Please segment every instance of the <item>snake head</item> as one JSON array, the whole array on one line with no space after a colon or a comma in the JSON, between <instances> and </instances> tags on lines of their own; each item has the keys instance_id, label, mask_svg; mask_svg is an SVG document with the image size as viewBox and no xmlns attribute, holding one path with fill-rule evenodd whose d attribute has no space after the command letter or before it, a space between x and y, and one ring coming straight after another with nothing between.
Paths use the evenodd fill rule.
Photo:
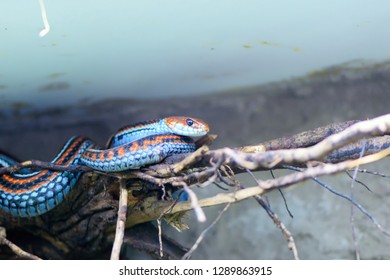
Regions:
<instances>
[{"instance_id":1,"label":"snake head","mask_svg":"<svg viewBox=\"0 0 390 280\"><path fill-rule=\"evenodd\" d=\"M167 117L163 120L165 120L167 126L171 129L172 133L184 136L195 136L193 137L203 136L207 134L209 130L209 128L208 124L203 121L202 120L190 117L178 116L170 116L172 117Z\"/></svg>"}]
</instances>

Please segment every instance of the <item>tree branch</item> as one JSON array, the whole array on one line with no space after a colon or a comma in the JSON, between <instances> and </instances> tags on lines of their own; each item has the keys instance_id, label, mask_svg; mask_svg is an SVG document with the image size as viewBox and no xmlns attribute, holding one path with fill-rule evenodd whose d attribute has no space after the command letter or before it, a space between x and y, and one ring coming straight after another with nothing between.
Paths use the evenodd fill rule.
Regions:
<instances>
[{"instance_id":1,"label":"tree branch","mask_svg":"<svg viewBox=\"0 0 390 280\"><path fill-rule=\"evenodd\" d=\"M128 229L136 225L176 213L213 206L238 202L251 197L261 198L267 193L275 189L284 188L305 180L353 169L359 166L382 159L390 154L390 115L385 115L374 119L360 122L354 121L331 125L295 135L244 147L226 148L212 150L202 145L212 141L216 137L207 137L198 143L199 150L192 154L176 155L168 158L162 163L127 172L108 174L92 172L85 173L79 182L75 192L61 205L44 215L31 219L16 219L4 213L0 213L0 224L6 228L8 232L21 231L42 239L42 249L42 256L53 258L70 258L84 254L95 257L97 251L105 252L106 248L112 248L115 236L115 220L122 224L117 229L117 236L123 234L124 225ZM285 175L274 179L258 180L255 186L221 193L214 196L198 199L190 188L193 184L206 187L211 184L227 183L228 186L236 187L233 176L248 170L255 171L268 170L276 168L286 168L286 165L300 167L300 172ZM0 174L15 172L22 168L80 171L92 171L81 166L59 166L38 161L28 161L13 167L0 169ZM127 220L120 218L119 194L125 189L118 181L126 183L127 197ZM297 259L297 252L291 244L292 236L278 219L276 213L271 214L267 212L284 234ZM191 198L190 202L175 202L170 194L178 189L187 191ZM365 143L364 157L358 158L364 143ZM130 243L129 238L124 236L124 242ZM50 250L53 255L43 255ZM23 238L20 243L32 238ZM132 240L131 244L141 244ZM48 244L52 247L44 248Z\"/></svg>"}]
</instances>

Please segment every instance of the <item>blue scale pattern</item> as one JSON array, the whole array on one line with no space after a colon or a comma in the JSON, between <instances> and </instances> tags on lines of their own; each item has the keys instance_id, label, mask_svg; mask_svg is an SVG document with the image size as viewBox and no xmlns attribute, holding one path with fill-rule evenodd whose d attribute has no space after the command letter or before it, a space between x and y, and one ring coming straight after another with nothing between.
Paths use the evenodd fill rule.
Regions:
<instances>
[{"instance_id":1,"label":"blue scale pattern","mask_svg":"<svg viewBox=\"0 0 390 280\"><path fill-rule=\"evenodd\" d=\"M123 145L124 148L128 150L125 157L114 156L111 160L102 160L98 159L94 161L82 157L81 160L84 164L94 169L105 172L117 172L124 171L130 169L135 169L140 167L146 165L157 163L161 161L165 158L174 154L195 152L195 145L189 137L182 136L183 142L181 143L165 142L156 144L146 150L141 149L134 152L130 152L131 143Z\"/></svg>"},{"instance_id":2,"label":"blue scale pattern","mask_svg":"<svg viewBox=\"0 0 390 280\"><path fill-rule=\"evenodd\" d=\"M74 186L81 175L77 173L63 172L58 174L56 178L48 182L35 190L19 194L11 193L6 193L0 190L0 207L6 212L18 217L31 217L44 214L58 205L63 202L63 201L69 192Z\"/></svg>"},{"instance_id":3,"label":"blue scale pattern","mask_svg":"<svg viewBox=\"0 0 390 280\"><path fill-rule=\"evenodd\" d=\"M158 120L160 121L154 120L145 122L141 122L134 125L125 127L120 130L123 131L114 135L109 143L109 148L118 147L126 144L143 138L152 135L156 135L172 133L171 129L166 125L166 121L164 119Z\"/></svg>"},{"instance_id":4,"label":"blue scale pattern","mask_svg":"<svg viewBox=\"0 0 390 280\"><path fill-rule=\"evenodd\" d=\"M145 150L141 149L131 152L132 142L139 141L139 145L142 146L143 138L149 137L153 140L154 135L170 134L172 132L163 119L159 121L144 122L140 127L132 129L131 126L112 137L109 143L109 148L123 147L127 150L124 157L118 156L118 152L109 160L100 160L92 161L86 158L82 157L83 152L94 144L90 141L85 141L72 152L67 153L64 159L62 156L77 138L72 138L66 143L61 151L52 162L55 163L58 159L62 159L60 164L78 164L82 163L95 169L105 172L115 172L138 168L145 165L157 163L169 156L174 154L194 152L196 148L191 138L182 136L180 141L176 140L172 141L168 139L166 141L152 145ZM55 207L63 201L75 185L81 174L74 172L55 172L56 176L53 177L38 188L34 189L34 185L46 180L54 174L54 171L48 171L46 176L40 177L39 181L33 180L22 185L13 184L0 176L0 194L0 208L6 212L18 217L31 217L43 214ZM36 175L41 172L32 172L27 168L22 170L17 174L11 174L16 178L25 179ZM9 167L15 164L15 160L0 153L0 167ZM13 191L21 190L18 194Z\"/></svg>"},{"instance_id":5,"label":"blue scale pattern","mask_svg":"<svg viewBox=\"0 0 390 280\"><path fill-rule=\"evenodd\" d=\"M51 180L46 182L38 188L29 191L17 193L3 191L5 190L0 189L0 208L6 212L18 217L32 217L44 214L63 202L64 200L76 183L81 174L80 172L61 172L49 171L37 182L33 181L23 185L13 185L0 177L0 184L10 190L27 190L33 187L37 183L43 181L54 174L56 174ZM73 152L64 158L63 162L70 162L70 164L79 164L81 155L93 142L85 141L80 146L75 148L76 156ZM16 178L26 178L39 173L38 171L30 174L23 173L19 174L12 174ZM56 158L59 158L61 153L65 152L65 147ZM73 137L65 146L69 145L74 139Z\"/></svg>"}]
</instances>

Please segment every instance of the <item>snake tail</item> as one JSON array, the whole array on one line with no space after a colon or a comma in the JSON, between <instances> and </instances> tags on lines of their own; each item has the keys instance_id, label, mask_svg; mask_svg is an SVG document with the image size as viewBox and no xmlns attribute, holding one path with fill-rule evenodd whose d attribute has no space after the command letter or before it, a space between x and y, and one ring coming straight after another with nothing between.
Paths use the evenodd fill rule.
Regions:
<instances>
[{"instance_id":1,"label":"snake tail","mask_svg":"<svg viewBox=\"0 0 390 280\"><path fill-rule=\"evenodd\" d=\"M31 217L44 214L54 208L62 202L76 183L81 173L79 172L71 172L43 170L37 172L4 174L0 176L0 208L6 212L19 217ZM88 139L83 137L74 137L67 141L67 142L52 163L66 166L79 164L81 156L87 148L91 146L92 142Z\"/></svg>"}]
</instances>

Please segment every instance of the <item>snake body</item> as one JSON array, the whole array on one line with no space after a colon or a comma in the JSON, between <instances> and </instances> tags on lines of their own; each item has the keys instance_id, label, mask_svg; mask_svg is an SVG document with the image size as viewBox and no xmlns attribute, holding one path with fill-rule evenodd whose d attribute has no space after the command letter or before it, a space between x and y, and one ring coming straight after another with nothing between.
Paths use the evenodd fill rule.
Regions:
<instances>
[{"instance_id":1,"label":"snake body","mask_svg":"<svg viewBox=\"0 0 390 280\"><path fill-rule=\"evenodd\" d=\"M67 166L74 165L86 165L96 170L107 172L118 172L138 168L142 166L156 163L173 154L193 152L196 148L191 136L201 136L206 134L209 129L207 124L200 120L186 117L169 117L162 119L139 123L121 128L110 139L106 149L96 149L94 143L86 137L76 136L68 140L56 157L51 162L55 164ZM17 173L0 175L0 209L17 217L32 217L44 214L63 202L80 177L81 172L74 172L45 170L34 172L23 170ZM9 167L18 162L11 157L0 153L0 167Z\"/></svg>"},{"instance_id":2,"label":"snake body","mask_svg":"<svg viewBox=\"0 0 390 280\"><path fill-rule=\"evenodd\" d=\"M96 170L107 172L117 172L139 167L144 165L156 163L161 161L168 155L192 152L195 150L195 145L191 138L172 134L162 135L151 136L112 148L104 150L88 149L83 155L81 159L82 163Z\"/></svg>"}]
</instances>

